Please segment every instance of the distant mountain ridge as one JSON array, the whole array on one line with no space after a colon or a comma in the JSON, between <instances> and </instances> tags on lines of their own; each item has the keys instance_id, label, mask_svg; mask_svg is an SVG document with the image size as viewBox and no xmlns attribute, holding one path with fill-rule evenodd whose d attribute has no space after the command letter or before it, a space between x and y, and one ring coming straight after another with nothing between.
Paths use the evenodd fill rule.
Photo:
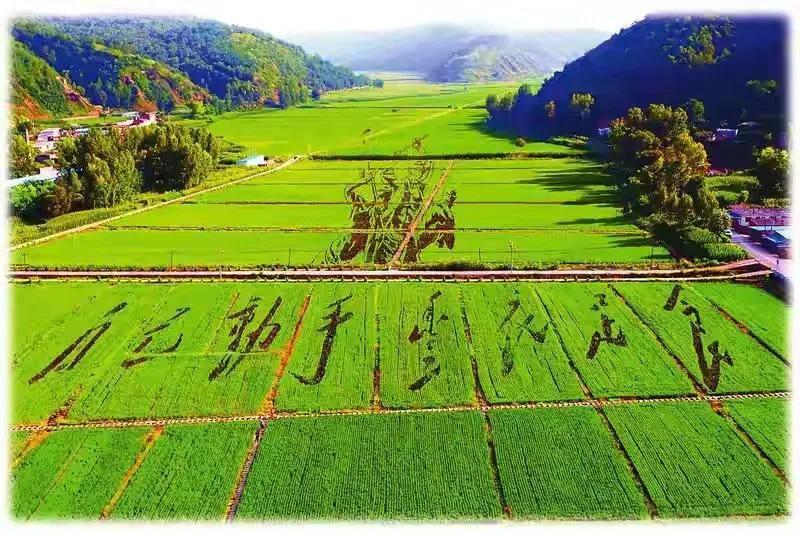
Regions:
<instances>
[{"instance_id":1,"label":"distant mountain ridge","mask_svg":"<svg viewBox=\"0 0 800 534\"><path fill-rule=\"evenodd\" d=\"M14 22L11 29L14 40L41 59L82 92L93 103L108 107L168 110L189 100L201 100L225 109L270 106L288 107L317 97L326 91L370 84L368 78L307 53L300 47L275 38L263 32L212 21L189 18L164 18L160 17L64 18L23 18Z\"/></svg>"},{"instance_id":2,"label":"distant mountain ridge","mask_svg":"<svg viewBox=\"0 0 800 534\"><path fill-rule=\"evenodd\" d=\"M330 60L358 71L409 71L421 73L430 81L457 82L499 80L514 80L532 76L550 74L608 37L606 33L590 30L579 30L536 32L496 32L449 25L436 25L385 32L339 32L291 35L292 40Z\"/></svg>"}]
</instances>

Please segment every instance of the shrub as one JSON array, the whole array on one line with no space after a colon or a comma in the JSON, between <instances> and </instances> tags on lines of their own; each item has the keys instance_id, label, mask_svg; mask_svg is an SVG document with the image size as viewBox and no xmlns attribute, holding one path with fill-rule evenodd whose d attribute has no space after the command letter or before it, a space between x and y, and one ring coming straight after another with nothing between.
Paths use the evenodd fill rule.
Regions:
<instances>
[{"instance_id":1,"label":"shrub","mask_svg":"<svg viewBox=\"0 0 800 534\"><path fill-rule=\"evenodd\" d=\"M526 145L526 141L524 138L520 137L519 137L514 141L515 145L519 147L523 147Z\"/></svg>"}]
</instances>

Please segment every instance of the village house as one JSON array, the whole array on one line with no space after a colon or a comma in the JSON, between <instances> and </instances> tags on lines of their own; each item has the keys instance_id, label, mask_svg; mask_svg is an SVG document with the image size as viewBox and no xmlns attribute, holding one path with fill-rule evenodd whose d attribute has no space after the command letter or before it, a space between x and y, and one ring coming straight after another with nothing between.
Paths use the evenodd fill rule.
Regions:
<instances>
[{"instance_id":1,"label":"village house","mask_svg":"<svg viewBox=\"0 0 800 534\"><path fill-rule=\"evenodd\" d=\"M39 153L48 153L53 151L57 142L61 138L62 133L60 128L55 127L43 130L38 133L34 142L34 146Z\"/></svg>"}]
</instances>

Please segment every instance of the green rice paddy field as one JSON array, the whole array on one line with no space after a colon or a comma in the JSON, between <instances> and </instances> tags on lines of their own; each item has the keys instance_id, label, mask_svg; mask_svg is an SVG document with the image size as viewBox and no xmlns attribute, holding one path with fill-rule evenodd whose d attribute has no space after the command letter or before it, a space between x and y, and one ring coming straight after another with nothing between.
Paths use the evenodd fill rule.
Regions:
<instances>
[{"instance_id":1,"label":"green rice paddy field","mask_svg":"<svg viewBox=\"0 0 800 534\"><path fill-rule=\"evenodd\" d=\"M35 267L123 268L303 266L325 264L327 250L338 240L377 229L353 226L353 204L347 200L346 189L360 180L364 169L389 169L400 175L415 164L409 161L334 161L302 160L290 167L181 202L120 219L97 228L17 250L12 254L11 263ZM609 178L597 163L577 158L548 158L520 160L456 160L448 172L448 161L437 161L423 191L435 203L453 195L451 242L433 243L421 250L417 263L421 265L463 261L492 265L547 265L558 264L656 263L670 261L669 253L624 217L615 201ZM361 253L343 262L353 267L373 263ZM422 223L417 230L417 237L432 231ZM420 205L414 209L425 214L434 210ZM398 228L398 242L408 228Z\"/></svg>"},{"instance_id":2,"label":"green rice paddy field","mask_svg":"<svg viewBox=\"0 0 800 534\"><path fill-rule=\"evenodd\" d=\"M271 109L227 113L204 124L214 134L245 147L248 152L274 155L323 154L345 155L368 154L390 155L407 148L412 139L424 136L424 154L445 154L537 152L569 152L574 150L556 144L533 142L523 147L515 146L513 138L493 134L483 125L487 114L483 106L489 94L501 95L517 89L519 83L436 84L415 80L387 80L384 88L368 88L330 92L318 101L303 107L284 110ZM185 124L197 124L196 120L185 120ZM540 80L533 80L532 86L538 87Z\"/></svg>"},{"instance_id":3,"label":"green rice paddy field","mask_svg":"<svg viewBox=\"0 0 800 534\"><path fill-rule=\"evenodd\" d=\"M223 520L304 519L490 519L774 516L786 514L788 350L781 343L767 344L770 333L786 330L787 305L757 287L725 283L394 283L78 282L12 283L11 409L11 512L18 519L86 518ZM724 293L732 302L757 297L759 307L731 306L713 300ZM719 363L717 347L728 355Z\"/></svg>"}]
</instances>

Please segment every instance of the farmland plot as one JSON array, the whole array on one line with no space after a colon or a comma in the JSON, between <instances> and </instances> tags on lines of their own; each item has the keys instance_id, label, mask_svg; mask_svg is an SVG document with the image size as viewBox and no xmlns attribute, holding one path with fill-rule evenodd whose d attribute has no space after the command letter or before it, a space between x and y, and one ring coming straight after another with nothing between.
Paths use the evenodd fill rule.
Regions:
<instances>
[{"instance_id":1,"label":"farmland plot","mask_svg":"<svg viewBox=\"0 0 800 534\"><path fill-rule=\"evenodd\" d=\"M167 426L131 480L129 485L111 513L111 518L145 520L222 520L240 468L245 460L246 453L255 433L258 423L227 423L221 424L174 426Z\"/></svg>"},{"instance_id":2,"label":"farmland plot","mask_svg":"<svg viewBox=\"0 0 800 534\"><path fill-rule=\"evenodd\" d=\"M729 314L748 328L760 341L785 358L789 358L789 330L786 323L786 319L789 310L785 303L773 295L759 288L742 284L720 283L693 284L692 288Z\"/></svg>"},{"instance_id":3,"label":"farmland plot","mask_svg":"<svg viewBox=\"0 0 800 534\"><path fill-rule=\"evenodd\" d=\"M750 336L742 332L699 294L679 284L663 283L629 283L615 286L637 313L683 363L701 387L712 392L736 392L785 390L788 386L788 367L774 355L762 347Z\"/></svg>"},{"instance_id":4,"label":"farmland plot","mask_svg":"<svg viewBox=\"0 0 800 534\"><path fill-rule=\"evenodd\" d=\"M138 332L129 339L122 358L74 408L75 417L149 417L252 414L258 412L271 386L282 356L290 340L308 289L302 285L286 284L257 285L253 284L177 284L172 286L163 303L149 320L143 320Z\"/></svg>"},{"instance_id":5,"label":"farmland plot","mask_svg":"<svg viewBox=\"0 0 800 534\"><path fill-rule=\"evenodd\" d=\"M539 299L529 286L521 284L511 285L464 285L461 290L472 337L472 347L483 392L489 403L560 400L581 398L583 394L578 381L560 344L553 325Z\"/></svg>"},{"instance_id":6,"label":"farmland plot","mask_svg":"<svg viewBox=\"0 0 800 534\"><path fill-rule=\"evenodd\" d=\"M320 264L330 244L349 235L336 231L261 231L253 229L219 230L147 229L118 229L111 231L89 231L44 243L30 249L23 249L12 253L12 261L32 266L58 266L82 269L95 267L140 268L154 268L167 269L174 266L223 267L291 266ZM363 253L349 261L353 265L363 263Z\"/></svg>"},{"instance_id":7,"label":"farmland plot","mask_svg":"<svg viewBox=\"0 0 800 534\"><path fill-rule=\"evenodd\" d=\"M348 225L349 208L343 204L296 205L288 204L265 205L251 204L194 204L182 203L168 206L128 217L110 224L113 228L173 228L204 229L248 228L271 229L302 228L316 229L343 228Z\"/></svg>"},{"instance_id":8,"label":"farmland plot","mask_svg":"<svg viewBox=\"0 0 800 534\"><path fill-rule=\"evenodd\" d=\"M376 343L375 330L375 296L376 286L368 284L332 284L320 283L313 286L310 304L306 312L285 373L279 385L277 400L277 406L284 410L334 410L352 408L363 408L369 406L372 398Z\"/></svg>"},{"instance_id":9,"label":"farmland plot","mask_svg":"<svg viewBox=\"0 0 800 534\"><path fill-rule=\"evenodd\" d=\"M280 419L269 423L250 474L237 515L238 520L282 518L305 519L373 519L496 518L501 514L498 497L494 490L481 414L475 412L452 413L333 416L317 418Z\"/></svg>"},{"instance_id":10,"label":"farmland plot","mask_svg":"<svg viewBox=\"0 0 800 534\"><path fill-rule=\"evenodd\" d=\"M382 405L389 407L422 407L464 405L475 403L475 388L456 285L451 284L387 284L381 287L378 309L380 329L380 398Z\"/></svg>"},{"instance_id":11,"label":"farmland plot","mask_svg":"<svg viewBox=\"0 0 800 534\"><path fill-rule=\"evenodd\" d=\"M729 414L745 431L765 454L784 472L788 472L789 466L790 423L788 411L790 401L783 399L767 399L751 399L731 400L724 403Z\"/></svg>"},{"instance_id":12,"label":"farmland plot","mask_svg":"<svg viewBox=\"0 0 800 534\"><path fill-rule=\"evenodd\" d=\"M610 264L622 262L662 262L671 260L669 253L660 246L654 246L651 236L635 232L591 231L551 228L551 229L511 231L482 231L457 230L453 248L431 246L421 252L420 261L426 263L440 263L460 260L498 265L529 265L576 264Z\"/></svg>"},{"instance_id":13,"label":"farmland plot","mask_svg":"<svg viewBox=\"0 0 800 534\"><path fill-rule=\"evenodd\" d=\"M572 407L563 409L546 408L531 410L498 410L489 412L502 485L513 518L550 518L603 519L646 518L647 512L642 495L636 486L622 454L616 448L594 407Z\"/></svg>"},{"instance_id":14,"label":"farmland plot","mask_svg":"<svg viewBox=\"0 0 800 534\"><path fill-rule=\"evenodd\" d=\"M782 483L765 463L744 443L726 420L714 413L707 403L666 403L654 405L624 405L604 408L611 422L634 463L661 517L708 517L782 514L787 512L786 491Z\"/></svg>"},{"instance_id":15,"label":"farmland plot","mask_svg":"<svg viewBox=\"0 0 800 534\"><path fill-rule=\"evenodd\" d=\"M535 290L541 298L550 316L568 355L593 395L596 397L674 395L693 393L691 383L680 371L652 334L630 311L607 284L585 283L560 284L556 283L535 285Z\"/></svg>"},{"instance_id":16,"label":"farmland plot","mask_svg":"<svg viewBox=\"0 0 800 534\"><path fill-rule=\"evenodd\" d=\"M20 519L97 519L114 494L120 482L144 443L148 428L129 428L125 429L67 429L53 432L11 472L11 514Z\"/></svg>"},{"instance_id":17,"label":"farmland plot","mask_svg":"<svg viewBox=\"0 0 800 534\"><path fill-rule=\"evenodd\" d=\"M107 286L93 296L88 303L71 310L68 315L54 322L47 334L31 338L32 342L19 348L12 357L14 363L11 368L13 404L11 420L29 422L45 420L57 411L66 413L77 398L88 393L95 385L95 377L109 367L118 365L117 357L121 350L121 340L125 340L135 332L142 316L156 306L162 296L157 286L120 285ZM36 300L21 305L34 308L41 307L44 301ZM78 296L91 285L77 285ZM25 293L24 285L15 289Z\"/></svg>"}]
</instances>

